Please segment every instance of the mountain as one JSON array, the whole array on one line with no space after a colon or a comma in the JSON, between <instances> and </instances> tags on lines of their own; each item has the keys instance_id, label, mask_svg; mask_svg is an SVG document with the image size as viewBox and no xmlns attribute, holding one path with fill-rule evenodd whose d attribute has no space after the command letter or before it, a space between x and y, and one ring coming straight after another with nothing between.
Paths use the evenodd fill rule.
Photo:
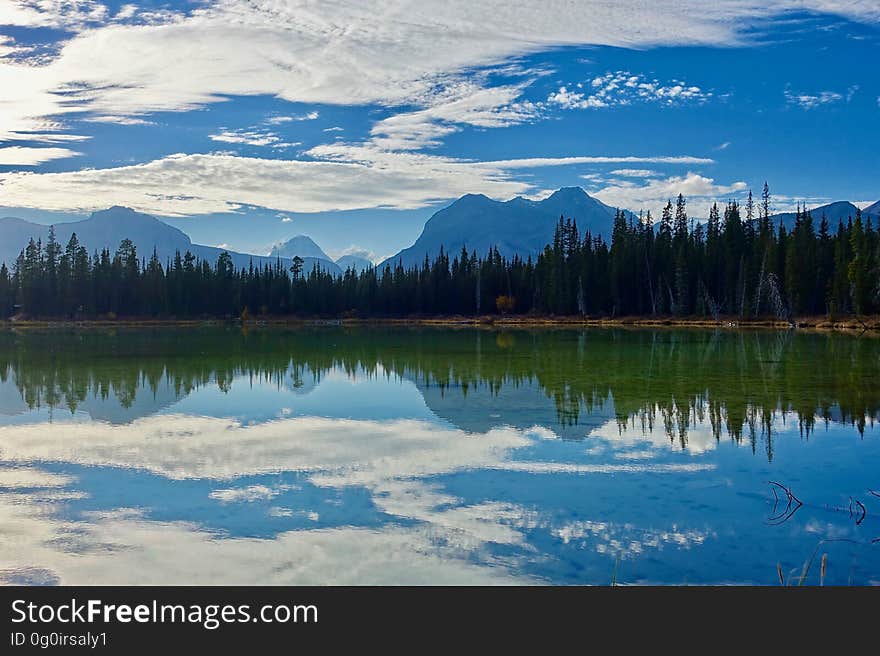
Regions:
<instances>
[{"instance_id":1,"label":"mountain","mask_svg":"<svg viewBox=\"0 0 880 656\"><path fill-rule=\"evenodd\" d=\"M292 258L296 256L303 258L311 258L327 260L332 262L332 260L311 238L305 235L298 235L285 242L273 247L270 256L274 257L278 256L286 258Z\"/></svg>"},{"instance_id":2,"label":"mountain","mask_svg":"<svg viewBox=\"0 0 880 656\"><path fill-rule=\"evenodd\" d=\"M828 221L831 231L835 231L840 220L845 222L850 218L855 218L858 209L853 203L846 201L839 201L816 207L809 210L813 219L814 226L818 227L823 214ZM796 216L795 212L788 212L771 215L774 225L778 226L782 222L789 231L794 227ZM865 220L870 216L876 223L880 215L880 200L878 202L862 211L862 215Z\"/></svg>"},{"instance_id":3,"label":"mountain","mask_svg":"<svg viewBox=\"0 0 880 656\"><path fill-rule=\"evenodd\" d=\"M880 215L880 201L878 201L863 210L863 215L867 214L875 218L875 223Z\"/></svg>"},{"instance_id":4,"label":"mountain","mask_svg":"<svg viewBox=\"0 0 880 656\"><path fill-rule=\"evenodd\" d=\"M373 262L367 258L355 255L344 255L337 259L335 263L343 272L350 268L354 269L355 272L359 273L374 266Z\"/></svg>"},{"instance_id":5,"label":"mountain","mask_svg":"<svg viewBox=\"0 0 880 656\"><path fill-rule=\"evenodd\" d=\"M123 239L131 239L142 257L149 258L155 248L162 263L173 258L177 250L182 254L189 250L197 257L214 263L225 249L192 243L191 239L184 232L149 215L137 212L129 208L115 206L108 209L95 212L86 220L55 224L56 239L63 248L74 233L90 255L105 248L114 253ZM0 262L6 262L10 268L30 238L41 239L45 245L50 227L11 217L0 219ZM247 267L252 261L255 265L275 263L276 258L248 254L227 250L237 268ZM306 258L304 269L308 271L316 264L335 274L342 273L328 257L319 258Z\"/></svg>"},{"instance_id":6,"label":"mountain","mask_svg":"<svg viewBox=\"0 0 880 656\"><path fill-rule=\"evenodd\" d=\"M469 252L476 251L479 256L485 256L491 246L496 246L502 255L509 258L516 254L524 258L530 255L534 258L552 240L555 226L561 215L575 219L582 234L587 230L610 241L615 210L590 196L580 187L561 188L543 201L533 201L520 197L504 202L492 200L484 195L467 194L436 213L427 221L421 234L415 243L382 263L394 265L400 260L405 267L421 264L426 255L432 260L438 253L442 244L446 252L455 255L465 246Z\"/></svg>"},{"instance_id":7,"label":"mountain","mask_svg":"<svg viewBox=\"0 0 880 656\"><path fill-rule=\"evenodd\" d=\"M311 238L305 235L297 235L283 243L274 246L270 253L270 257L288 259L298 256L304 260L303 270L307 274L312 270L315 264L326 271L340 276L343 271Z\"/></svg>"}]
</instances>

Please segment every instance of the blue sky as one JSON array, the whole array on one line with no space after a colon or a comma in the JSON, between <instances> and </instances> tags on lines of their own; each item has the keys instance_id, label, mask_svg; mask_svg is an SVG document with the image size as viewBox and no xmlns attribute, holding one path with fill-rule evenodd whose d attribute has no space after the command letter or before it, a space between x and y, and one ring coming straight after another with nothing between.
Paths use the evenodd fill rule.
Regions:
<instances>
[{"instance_id":1,"label":"blue sky","mask_svg":"<svg viewBox=\"0 0 880 656\"><path fill-rule=\"evenodd\" d=\"M377 260L412 243L433 211L469 191L504 200L519 195L538 198L561 186L578 185L610 205L655 211L679 191L689 197L691 213L700 217L711 201L739 198L769 180L777 209L843 199L865 204L880 198L880 66L880 6L874 0L724 0L707 5L697 0L523 3L451 1L433 9L412 1L311 3L303 1L140 2L0 0L0 213L50 223L79 217L116 203L152 213L183 229L197 242L264 254L276 242L304 232L333 256L362 251Z\"/></svg>"}]
</instances>

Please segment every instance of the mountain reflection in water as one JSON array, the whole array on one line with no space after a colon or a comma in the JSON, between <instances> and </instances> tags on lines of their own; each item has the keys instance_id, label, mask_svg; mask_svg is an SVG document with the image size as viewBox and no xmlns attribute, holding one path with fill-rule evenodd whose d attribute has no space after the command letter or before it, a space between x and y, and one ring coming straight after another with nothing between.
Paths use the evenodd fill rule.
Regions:
<instances>
[{"instance_id":1,"label":"mountain reflection in water","mask_svg":"<svg viewBox=\"0 0 880 656\"><path fill-rule=\"evenodd\" d=\"M831 334L661 330L540 330L281 328L246 330L231 328L0 332L0 520L12 538L0 546L0 581L39 583L220 583L608 583L619 558L622 582L775 582L777 562L798 568L822 539L840 568L828 573L830 583L877 581L880 528L868 489L880 487L874 422L880 409L880 339ZM783 479L805 503L783 526L770 526L774 496L766 481ZM869 506L868 517L857 526L845 512L848 497L859 497Z\"/></svg>"}]
</instances>

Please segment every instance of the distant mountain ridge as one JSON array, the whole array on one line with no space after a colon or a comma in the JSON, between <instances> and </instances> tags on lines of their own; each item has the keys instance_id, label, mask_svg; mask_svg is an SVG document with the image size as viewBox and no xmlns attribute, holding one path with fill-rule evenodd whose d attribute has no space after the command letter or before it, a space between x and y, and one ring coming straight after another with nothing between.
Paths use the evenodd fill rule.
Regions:
<instances>
[{"instance_id":1,"label":"distant mountain ridge","mask_svg":"<svg viewBox=\"0 0 880 656\"><path fill-rule=\"evenodd\" d=\"M128 238L134 243L140 256L149 259L154 249L163 263L173 258L177 250L182 254L189 250L194 255L213 264L224 251L229 253L236 268L244 268L250 265L274 264L279 256L261 256L193 243L188 235L150 215L137 212L127 207L115 206L108 209L95 212L88 218L80 221L59 223L54 226L57 240L63 249L72 234L76 233L78 241L86 248L90 255L105 248L114 253L122 240ZM0 261L11 267L30 238L47 242L50 226L35 223L12 217L0 218ZM307 273L316 265L334 274L341 274L339 267L325 255L324 258L305 257L304 269ZM280 256L289 267L289 258Z\"/></svg>"},{"instance_id":2,"label":"distant mountain ridge","mask_svg":"<svg viewBox=\"0 0 880 656\"><path fill-rule=\"evenodd\" d=\"M824 215L832 229L835 229L839 221L846 221L850 218L855 218L858 208L855 204L848 201L838 201L808 209L816 227ZM782 222L789 231L794 226L796 218L796 212L785 212L770 216L777 228ZM872 218L875 223L880 219L880 201L862 210L862 219Z\"/></svg>"},{"instance_id":3,"label":"distant mountain ridge","mask_svg":"<svg viewBox=\"0 0 880 656\"><path fill-rule=\"evenodd\" d=\"M561 215L575 219L582 234L588 230L594 235L610 240L616 210L589 195L581 187L569 187L560 189L539 202L519 197L506 201L497 201L480 194L468 194L432 215L414 244L386 260L382 264L396 265L399 260L406 267L418 265L428 256L431 260L439 253L441 245L447 253L456 254L464 247L483 258L491 247L497 247L502 256L509 258L516 254L524 258L531 256L535 258L552 239L555 227Z\"/></svg>"},{"instance_id":4,"label":"distant mountain ridge","mask_svg":"<svg viewBox=\"0 0 880 656\"><path fill-rule=\"evenodd\" d=\"M880 201L877 201L863 210L863 215L866 214L876 219L880 218Z\"/></svg>"},{"instance_id":5,"label":"distant mountain ridge","mask_svg":"<svg viewBox=\"0 0 880 656\"><path fill-rule=\"evenodd\" d=\"M350 268L359 273L375 266L370 259L356 255L351 254L349 255L344 255L337 259L336 263L343 272Z\"/></svg>"},{"instance_id":6,"label":"distant mountain ridge","mask_svg":"<svg viewBox=\"0 0 880 656\"><path fill-rule=\"evenodd\" d=\"M508 259L515 255L535 258L552 239L555 226L561 216L576 220L581 234L587 231L610 241L615 209L590 196L580 187L561 188L540 202L519 197L506 201L497 201L480 194L467 194L432 215L414 244L379 264L378 268L402 262L405 267L419 266L427 256L432 260L442 248L454 256L464 247L482 257L494 246ZM193 243L185 232L152 216L119 205L108 209L95 212L87 219L55 224L56 239L63 248L73 232L90 254L107 247L113 253L124 238L132 239L141 258L149 258L154 249L163 263L188 250L197 257L214 263L223 251L230 253L235 268L273 264L280 258L287 264L297 255L304 259L304 271L309 272L316 266L338 276L350 267L359 272L375 266L372 261L359 255L343 255L335 261L308 236L298 235L274 247L268 257ZM18 255L32 237L47 242L49 226L13 217L0 218L0 261L12 267ZM809 209L816 224L824 213L833 230L839 221L855 217L858 208L849 201L839 201ZM795 223L795 212L772 214L774 225L784 224L790 229ZM880 200L862 210L862 216L880 224Z\"/></svg>"}]
</instances>

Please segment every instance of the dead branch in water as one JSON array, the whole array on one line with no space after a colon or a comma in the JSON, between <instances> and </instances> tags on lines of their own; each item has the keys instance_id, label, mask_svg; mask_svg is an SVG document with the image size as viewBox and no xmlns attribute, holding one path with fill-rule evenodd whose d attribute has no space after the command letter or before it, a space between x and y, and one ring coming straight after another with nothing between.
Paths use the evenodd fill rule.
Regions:
<instances>
[{"instance_id":1,"label":"dead branch in water","mask_svg":"<svg viewBox=\"0 0 880 656\"><path fill-rule=\"evenodd\" d=\"M787 505L783 511L777 514L772 514L776 512L776 507L778 504L778 496L776 494L777 502L767 522L773 525L780 525L788 521L804 504L792 493L791 489L775 481L768 481L775 495L777 487L786 493Z\"/></svg>"},{"instance_id":2,"label":"dead branch in water","mask_svg":"<svg viewBox=\"0 0 880 656\"><path fill-rule=\"evenodd\" d=\"M860 501L856 499L855 502L861 510L861 516L856 522L857 527L863 522L867 515L867 511L865 506Z\"/></svg>"}]
</instances>

